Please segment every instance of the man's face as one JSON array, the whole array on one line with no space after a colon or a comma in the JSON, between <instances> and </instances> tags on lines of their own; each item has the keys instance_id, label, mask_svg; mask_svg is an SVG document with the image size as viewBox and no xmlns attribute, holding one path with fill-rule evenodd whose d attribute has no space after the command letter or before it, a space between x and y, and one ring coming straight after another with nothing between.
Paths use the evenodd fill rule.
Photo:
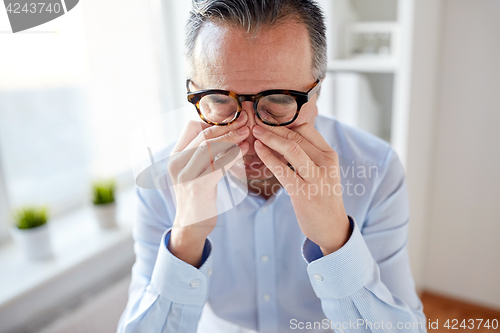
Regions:
<instances>
[{"instance_id":1,"label":"man's face","mask_svg":"<svg viewBox=\"0 0 500 333\"><path fill-rule=\"evenodd\" d=\"M233 91L239 94L256 94L264 90L277 89L291 89L305 92L310 89L316 80L312 73L312 53L308 34L304 25L291 21L269 29L262 29L257 35L249 34L241 29L225 24L206 23L202 28L198 36L194 52L194 67L195 75L192 79L195 84L195 90L208 89L220 89ZM255 139L251 131L249 137L245 140L250 146L248 153L243 158L248 179L265 179L272 176L255 152L254 145ZM298 118L287 128L292 128L304 123L313 123L317 115L316 94L310 101L302 106ZM251 130L256 123L252 102L242 102L242 112L247 112L248 118L247 125ZM284 158L276 153L285 163Z\"/></svg>"}]
</instances>

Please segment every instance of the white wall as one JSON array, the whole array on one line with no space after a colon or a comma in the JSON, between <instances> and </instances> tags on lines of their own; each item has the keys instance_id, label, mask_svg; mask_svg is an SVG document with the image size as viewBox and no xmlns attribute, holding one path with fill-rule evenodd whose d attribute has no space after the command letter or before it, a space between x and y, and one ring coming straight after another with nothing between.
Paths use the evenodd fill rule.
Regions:
<instances>
[{"instance_id":1,"label":"white wall","mask_svg":"<svg viewBox=\"0 0 500 333\"><path fill-rule=\"evenodd\" d=\"M442 10L444 0L419 0L414 2L413 42L411 53L411 93L409 99L409 125L407 157L407 180L409 192L411 217L409 228L409 241L408 248L412 270L418 292L422 292L425 286L424 280L427 257L426 241L428 232L430 209L431 188L434 170L433 171L436 118L436 103L439 73L439 60L441 40Z\"/></svg>"},{"instance_id":2,"label":"white wall","mask_svg":"<svg viewBox=\"0 0 500 333\"><path fill-rule=\"evenodd\" d=\"M441 64L441 75L438 90L438 106L436 150L428 232L425 286L429 289L500 309L500 13L500 2L496 0L445 0L443 10Z\"/></svg>"}]
</instances>

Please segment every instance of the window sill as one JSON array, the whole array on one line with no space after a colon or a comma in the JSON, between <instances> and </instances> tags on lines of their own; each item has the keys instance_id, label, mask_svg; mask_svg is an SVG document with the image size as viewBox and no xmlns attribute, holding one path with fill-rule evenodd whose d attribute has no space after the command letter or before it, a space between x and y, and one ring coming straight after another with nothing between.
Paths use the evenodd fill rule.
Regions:
<instances>
[{"instance_id":1,"label":"window sill","mask_svg":"<svg viewBox=\"0 0 500 333\"><path fill-rule=\"evenodd\" d=\"M117 216L119 228L107 230L100 229L90 207L86 207L49 222L54 257L34 262L26 260L12 241L0 246L0 265L2 273L0 275L0 321L2 325L1 331L8 331L25 324L27 320L39 320L72 299L81 297L84 293L129 272L135 258L133 250L132 225L136 210L135 186L117 196L118 211Z\"/></svg>"}]
</instances>

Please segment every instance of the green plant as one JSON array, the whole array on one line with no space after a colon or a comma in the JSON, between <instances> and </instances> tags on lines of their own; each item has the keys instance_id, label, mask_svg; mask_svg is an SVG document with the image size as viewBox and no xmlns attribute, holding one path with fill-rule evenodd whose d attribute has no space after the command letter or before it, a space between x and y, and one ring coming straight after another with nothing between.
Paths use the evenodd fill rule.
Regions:
<instances>
[{"instance_id":1,"label":"green plant","mask_svg":"<svg viewBox=\"0 0 500 333\"><path fill-rule=\"evenodd\" d=\"M43 206L42 207L28 206L27 207L23 207L16 210L13 213L17 228L22 229L29 229L37 227L47 223L48 217L47 208Z\"/></svg>"},{"instance_id":2,"label":"green plant","mask_svg":"<svg viewBox=\"0 0 500 333\"><path fill-rule=\"evenodd\" d=\"M108 204L115 202L115 180L100 180L92 182L93 198L93 204L98 205Z\"/></svg>"}]
</instances>

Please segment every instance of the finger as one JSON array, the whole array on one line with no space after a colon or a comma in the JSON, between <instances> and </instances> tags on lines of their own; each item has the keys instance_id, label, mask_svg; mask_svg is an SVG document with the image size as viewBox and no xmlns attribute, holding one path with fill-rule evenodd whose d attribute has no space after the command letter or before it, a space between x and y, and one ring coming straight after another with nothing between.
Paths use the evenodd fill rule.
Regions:
<instances>
[{"instance_id":1,"label":"finger","mask_svg":"<svg viewBox=\"0 0 500 333\"><path fill-rule=\"evenodd\" d=\"M300 146L299 144L294 141L286 139L272 132L266 130L260 126L254 126L254 133L255 137L268 147L283 155L288 162L290 162L300 176L304 179L308 178L311 171L310 168L316 168L316 165Z\"/></svg>"},{"instance_id":2,"label":"finger","mask_svg":"<svg viewBox=\"0 0 500 333\"><path fill-rule=\"evenodd\" d=\"M247 117L246 113L242 113L239 117L236 122L226 126L214 126L198 121L190 121L184 128L173 150L172 149L172 154L177 153L187 148L193 148L198 146L205 140L204 138L208 139L226 134L228 132L238 128L244 125L247 121ZM193 141L197 141L192 145ZM190 145L193 147L189 147Z\"/></svg>"},{"instance_id":3,"label":"finger","mask_svg":"<svg viewBox=\"0 0 500 333\"><path fill-rule=\"evenodd\" d=\"M202 177L216 170L224 168L225 172L229 169L240 159L248 152L249 146L248 141L239 146L235 146L222 156L213 163L213 168L208 168L199 176Z\"/></svg>"},{"instance_id":4,"label":"finger","mask_svg":"<svg viewBox=\"0 0 500 333\"><path fill-rule=\"evenodd\" d=\"M227 151L247 138L250 132L248 126L243 126L222 136L209 140L205 141L197 148L192 148L194 151L190 159L187 163L185 168L189 170L189 174L197 176L206 170L210 166L211 166L216 156L227 153Z\"/></svg>"},{"instance_id":5,"label":"finger","mask_svg":"<svg viewBox=\"0 0 500 333\"><path fill-rule=\"evenodd\" d=\"M281 126L269 126L263 123L259 119L259 124L256 126L260 126L267 130L288 140L296 142L302 148L315 164L320 165L323 157L323 151L317 147L315 141L311 141L306 138L299 133L295 131L295 128L291 129Z\"/></svg>"},{"instance_id":6,"label":"finger","mask_svg":"<svg viewBox=\"0 0 500 333\"><path fill-rule=\"evenodd\" d=\"M247 121L247 115L244 111L239 117L236 122L226 126L211 126L207 128L202 131L187 145L186 149L195 148L202 144L204 141L220 137L225 135L238 129L239 129L245 125ZM239 137L239 141L229 141L237 144L244 140ZM236 139L235 137L231 137L231 139Z\"/></svg>"},{"instance_id":7,"label":"finger","mask_svg":"<svg viewBox=\"0 0 500 333\"><path fill-rule=\"evenodd\" d=\"M171 153L171 155L178 153L184 150L193 139L197 137L197 135L205 129L202 122L198 121L190 120L187 124L183 129L179 138Z\"/></svg>"},{"instance_id":8,"label":"finger","mask_svg":"<svg viewBox=\"0 0 500 333\"><path fill-rule=\"evenodd\" d=\"M241 142L247 138L250 132L248 126L244 126L239 128L214 139L204 141L200 144L193 145L191 144L181 152L171 155L171 161L172 165L170 168L175 174L175 171L185 173L182 169L189 168L189 174L196 176L204 171L211 163L218 154L224 153L232 147L232 146L241 144Z\"/></svg>"},{"instance_id":9,"label":"finger","mask_svg":"<svg viewBox=\"0 0 500 333\"><path fill-rule=\"evenodd\" d=\"M298 133L308 141L312 143L319 149L324 152L331 152L335 150L328 144L324 138L316 129L312 124L308 123L304 123L292 129L293 131Z\"/></svg>"},{"instance_id":10,"label":"finger","mask_svg":"<svg viewBox=\"0 0 500 333\"><path fill-rule=\"evenodd\" d=\"M193 180L202 182L202 186L213 186L217 184L222 178L225 172L229 169L236 163L239 161L242 161L242 156L248 151L249 145L246 141L240 146L235 146L231 149L224 155L214 163L214 168L209 168Z\"/></svg>"},{"instance_id":11,"label":"finger","mask_svg":"<svg viewBox=\"0 0 500 333\"><path fill-rule=\"evenodd\" d=\"M240 125L246 122L247 115L245 113L238 118L237 122L226 126L211 126L207 124L201 124L206 127L202 132L196 129L200 127L200 123L194 121L189 123L184 129L182 134L170 156L170 164L173 164L168 168L171 170L178 170L184 168L203 141L198 142L204 138L210 138L219 134L221 135L223 141L232 142L239 145L249 134L248 127ZM190 139L193 137L193 133L197 133L194 139ZM187 143L185 142L191 140Z\"/></svg>"},{"instance_id":12,"label":"finger","mask_svg":"<svg viewBox=\"0 0 500 333\"><path fill-rule=\"evenodd\" d=\"M190 150L186 150L175 153L171 153L171 154L168 160L168 170L173 180L176 179L179 174L186 166L193 154L196 149L192 149Z\"/></svg>"},{"instance_id":13,"label":"finger","mask_svg":"<svg viewBox=\"0 0 500 333\"><path fill-rule=\"evenodd\" d=\"M203 142L198 148L194 148L195 151L193 155L187 163L185 167L186 171L182 171L183 175L187 173L196 177L207 169L211 167L212 169L214 168L213 163L216 157L224 154L234 147L238 147L238 145L224 140L224 135L219 139L214 139ZM247 131L247 134L251 131ZM229 135L230 133L225 135Z\"/></svg>"},{"instance_id":14,"label":"finger","mask_svg":"<svg viewBox=\"0 0 500 333\"><path fill-rule=\"evenodd\" d=\"M275 176L281 184L285 189L289 186L294 184L294 182L298 182L298 185L302 185L303 180L293 171L284 163L277 158L268 147L265 146L260 140L256 140L254 144L255 150L260 159L263 161L266 166Z\"/></svg>"}]
</instances>

